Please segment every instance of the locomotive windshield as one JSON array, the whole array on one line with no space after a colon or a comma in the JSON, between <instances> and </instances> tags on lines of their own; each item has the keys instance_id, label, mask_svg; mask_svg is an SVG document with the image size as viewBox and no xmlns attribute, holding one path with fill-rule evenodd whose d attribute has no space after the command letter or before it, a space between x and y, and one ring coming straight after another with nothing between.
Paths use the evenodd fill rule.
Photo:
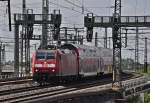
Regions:
<instances>
[{"instance_id":1,"label":"locomotive windshield","mask_svg":"<svg viewBox=\"0 0 150 103\"><path fill-rule=\"evenodd\" d=\"M36 59L44 60L55 59L55 54L51 52L37 52L36 57Z\"/></svg>"},{"instance_id":2,"label":"locomotive windshield","mask_svg":"<svg viewBox=\"0 0 150 103\"><path fill-rule=\"evenodd\" d=\"M46 58L47 59L55 59L55 57L54 53L47 53Z\"/></svg>"},{"instance_id":3,"label":"locomotive windshield","mask_svg":"<svg viewBox=\"0 0 150 103\"><path fill-rule=\"evenodd\" d=\"M45 53L43 52L37 52L36 57L36 59L45 59Z\"/></svg>"}]
</instances>

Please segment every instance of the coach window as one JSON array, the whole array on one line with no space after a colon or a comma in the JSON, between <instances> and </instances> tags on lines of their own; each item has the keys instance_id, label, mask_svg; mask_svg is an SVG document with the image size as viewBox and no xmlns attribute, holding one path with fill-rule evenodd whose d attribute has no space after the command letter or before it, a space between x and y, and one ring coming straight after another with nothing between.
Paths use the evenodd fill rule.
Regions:
<instances>
[{"instance_id":1,"label":"coach window","mask_svg":"<svg viewBox=\"0 0 150 103\"><path fill-rule=\"evenodd\" d=\"M86 56L86 51L87 50L83 49L83 55Z\"/></svg>"}]
</instances>

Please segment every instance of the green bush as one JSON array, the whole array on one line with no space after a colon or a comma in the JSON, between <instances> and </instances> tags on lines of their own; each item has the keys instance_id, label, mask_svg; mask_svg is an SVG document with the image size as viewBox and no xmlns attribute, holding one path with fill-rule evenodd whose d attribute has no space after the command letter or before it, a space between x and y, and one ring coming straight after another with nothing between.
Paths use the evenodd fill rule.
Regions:
<instances>
[{"instance_id":1,"label":"green bush","mask_svg":"<svg viewBox=\"0 0 150 103\"><path fill-rule=\"evenodd\" d=\"M144 95L144 99L145 103L150 103L150 93L145 93ZM146 74L149 76L150 76L150 68L149 66Z\"/></svg>"},{"instance_id":2,"label":"green bush","mask_svg":"<svg viewBox=\"0 0 150 103\"><path fill-rule=\"evenodd\" d=\"M144 96L144 102L146 103L150 103L150 93L145 93Z\"/></svg>"}]
</instances>

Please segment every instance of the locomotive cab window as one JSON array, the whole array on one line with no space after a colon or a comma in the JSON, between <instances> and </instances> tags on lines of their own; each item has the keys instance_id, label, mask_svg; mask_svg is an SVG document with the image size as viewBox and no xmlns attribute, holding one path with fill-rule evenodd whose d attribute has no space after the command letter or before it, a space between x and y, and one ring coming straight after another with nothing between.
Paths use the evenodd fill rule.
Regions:
<instances>
[{"instance_id":1,"label":"locomotive cab window","mask_svg":"<svg viewBox=\"0 0 150 103\"><path fill-rule=\"evenodd\" d=\"M36 59L45 59L45 53L43 52L37 52Z\"/></svg>"},{"instance_id":2,"label":"locomotive cab window","mask_svg":"<svg viewBox=\"0 0 150 103\"><path fill-rule=\"evenodd\" d=\"M47 59L47 60L51 59L55 59L55 54L52 52L47 52L49 53L45 52L37 52L36 59L44 60Z\"/></svg>"},{"instance_id":3,"label":"locomotive cab window","mask_svg":"<svg viewBox=\"0 0 150 103\"><path fill-rule=\"evenodd\" d=\"M53 53L47 53L46 59L55 59L55 54Z\"/></svg>"}]
</instances>

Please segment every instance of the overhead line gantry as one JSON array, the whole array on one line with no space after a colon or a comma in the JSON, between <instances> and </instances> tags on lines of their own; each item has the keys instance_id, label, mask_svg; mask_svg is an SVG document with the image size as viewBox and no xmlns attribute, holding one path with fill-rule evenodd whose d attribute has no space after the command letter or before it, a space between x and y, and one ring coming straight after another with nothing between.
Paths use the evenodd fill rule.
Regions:
<instances>
[{"instance_id":1,"label":"overhead line gantry","mask_svg":"<svg viewBox=\"0 0 150 103\"><path fill-rule=\"evenodd\" d=\"M14 66L16 75L19 75L19 26L22 25L22 26L25 25L27 26L27 35L22 35L23 40L24 39L33 40L40 40L38 39L42 36L37 36L33 35L33 29L32 29L35 24L46 24L44 25L48 24L46 25L51 24L55 25L53 26L57 25L56 29L57 28L60 28L61 20L61 16L60 11L57 15L56 12L52 13L54 14L49 14L46 16L50 17L46 20L44 19L43 21L43 19L45 16L45 14L31 14L33 13L29 14L28 13L24 14L14 14L14 35L15 41L14 56L14 61L15 59Z\"/></svg>"},{"instance_id":2,"label":"overhead line gantry","mask_svg":"<svg viewBox=\"0 0 150 103\"><path fill-rule=\"evenodd\" d=\"M84 25L87 29L87 41L91 42L93 37L93 28L95 27L108 28L112 28L113 46L113 62L114 60L113 68L114 72L113 73L113 80L112 87L122 88L121 84L121 49L123 45L121 39L121 28L124 27L150 27L150 16L121 16L121 0L115 0L115 8L113 16L94 16L93 13L88 13L87 16L84 17Z\"/></svg>"}]
</instances>

